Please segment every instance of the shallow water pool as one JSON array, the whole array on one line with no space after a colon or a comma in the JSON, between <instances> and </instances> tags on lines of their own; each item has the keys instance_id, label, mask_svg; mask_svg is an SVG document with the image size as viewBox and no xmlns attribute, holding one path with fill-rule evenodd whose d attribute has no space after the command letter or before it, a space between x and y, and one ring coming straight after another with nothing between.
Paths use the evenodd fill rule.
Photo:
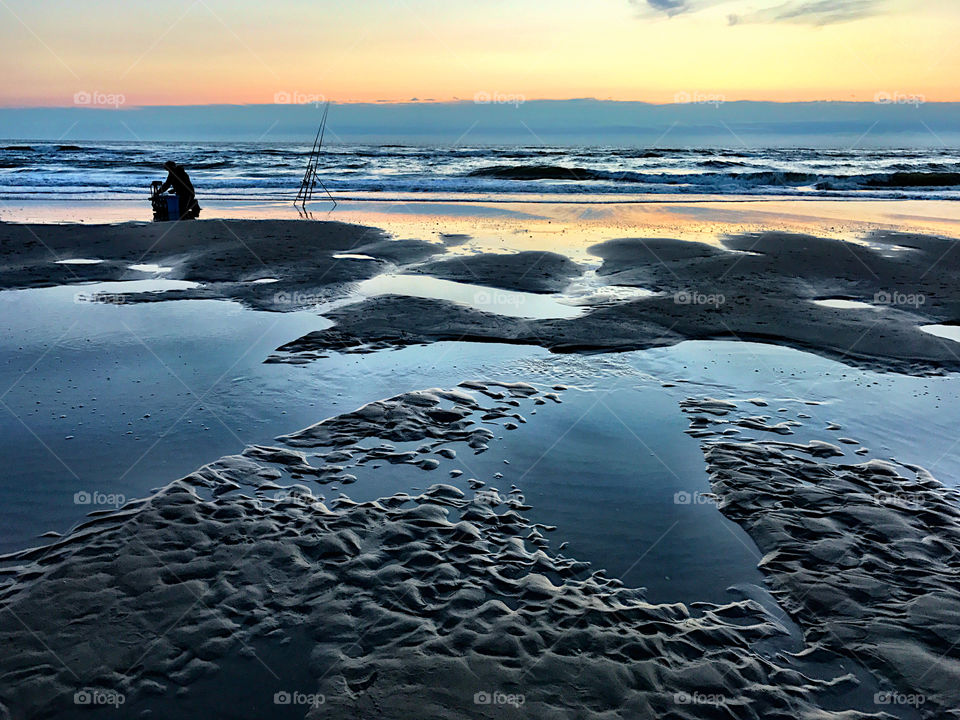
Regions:
<instances>
[{"instance_id":1,"label":"shallow water pool","mask_svg":"<svg viewBox=\"0 0 960 720\"><path fill-rule=\"evenodd\" d=\"M953 449L960 397L953 378L915 378L860 371L797 350L749 343L692 342L650 351L598 356L552 355L540 348L451 342L364 355L335 355L305 365L263 364L277 346L330 323L312 312L272 313L252 311L224 301L177 301L143 304L75 303L76 287L0 292L0 323L7 341L0 350L0 430L8 440L0 452L6 472L0 485L0 546L6 552L35 543L44 531L64 532L98 507L76 502L77 492L97 498L134 499L213 460L375 400L415 389L452 386L467 379L524 380L546 389L558 386L561 403L541 405L517 430L503 431L485 454L458 453L457 458L433 473L406 466L364 468L357 483L344 488L313 487L328 499L343 491L359 501L448 481L462 486L471 476L507 491L514 484L524 491L532 519L558 528L549 536L552 546L621 578L629 585L647 587L651 601L729 600L728 586L760 583L757 549L739 527L725 520L706 495L709 489L699 442L690 436L679 402L690 396L756 401L754 414L800 422L789 441L826 440L843 449L842 463L892 457L927 467L945 483L955 484L960 468ZM177 280L97 284L97 291L117 293L166 288ZM450 466L464 472L457 480L447 476Z\"/></svg>"},{"instance_id":2,"label":"shallow water pool","mask_svg":"<svg viewBox=\"0 0 960 720\"><path fill-rule=\"evenodd\" d=\"M426 275L404 274L382 274L357 284L356 290L360 295L369 296L392 294L447 300L482 311L501 315L542 319L551 318L570 318L582 315L585 309L566 304L553 296L501 289L441 279Z\"/></svg>"}]
</instances>

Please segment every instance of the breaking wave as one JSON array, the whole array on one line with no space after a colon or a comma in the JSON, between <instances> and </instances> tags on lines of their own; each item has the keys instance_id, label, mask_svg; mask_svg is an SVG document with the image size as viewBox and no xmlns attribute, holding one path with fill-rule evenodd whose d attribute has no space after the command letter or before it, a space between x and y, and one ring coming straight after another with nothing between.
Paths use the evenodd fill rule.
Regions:
<instances>
[{"instance_id":1,"label":"breaking wave","mask_svg":"<svg viewBox=\"0 0 960 720\"><path fill-rule=\"evenodd\" d=\"M519 146L332 145L324 148L317 168L327 187L345 198L354 193L382 193L385 198L425 194L509 194L642 196L664 194L789 197L960 199L960 150L940 149L683 148ZM187 167L200 195L207 197L293 198L302 178L310 143L171 143L85 142L81 145L11 140L0 148L0 198L95 196L99 199L144 197L152 181L164 178L163 161L173 159Z\"/></svg>"}]
</instances>

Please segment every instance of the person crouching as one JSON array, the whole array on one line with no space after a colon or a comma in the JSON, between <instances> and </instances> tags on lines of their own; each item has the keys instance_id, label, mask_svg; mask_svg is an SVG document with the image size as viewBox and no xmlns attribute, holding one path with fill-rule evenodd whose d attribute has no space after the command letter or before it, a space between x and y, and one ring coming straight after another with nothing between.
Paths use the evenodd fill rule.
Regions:
<instances>
[{"instance_id":1,"label":"person crouching","mask_svg":"<svg viewBox=\"0 0 960 720\"><path fill-rule=\"evenodd\" d=\"M168 177L158 191L162 194L172 187L178 199L179 213L179 220L194 219L198 217L201 209L196 200L195 189L185 169L174 161L168 161L164 163L164 167L168 172Z\"/></svg>"}]
</instances>

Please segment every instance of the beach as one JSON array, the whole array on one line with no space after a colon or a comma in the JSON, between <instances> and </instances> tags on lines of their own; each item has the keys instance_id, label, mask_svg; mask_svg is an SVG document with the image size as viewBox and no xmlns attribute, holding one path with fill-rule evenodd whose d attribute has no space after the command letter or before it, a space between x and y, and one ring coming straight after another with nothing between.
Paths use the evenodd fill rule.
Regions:
<instances>
[{"instance_id":1,"label":"beach","mask_svg":"<svg viewBox=\"0 0 960 720\"><path fill-rule=\"evenodd\" d=\"M346 3L44 3L2 0L0 124L0 720L960 720L960 42L960 3L895 0L664 0Z\"/></svg>"},{"instance_id":2,"label":"beach","mask_svg":"<svg viewBox=\"0 0 960 720\"><path fill-rule=\"evenodd\" d=\"M4 463L0 635L0 717L73 717L78 692L93 711L129 717L219 713L234 717L438 717L895 718L958 717L960 525L955 444L960 356L960 259L954 247L960 213L948 199L717 198L441 197L352 201L300 218L280 202L204 200L205 220L177 223L144 223L115 198L61 205L23 199L6 202L0 227Z\"/></svg>"}]
</instances>

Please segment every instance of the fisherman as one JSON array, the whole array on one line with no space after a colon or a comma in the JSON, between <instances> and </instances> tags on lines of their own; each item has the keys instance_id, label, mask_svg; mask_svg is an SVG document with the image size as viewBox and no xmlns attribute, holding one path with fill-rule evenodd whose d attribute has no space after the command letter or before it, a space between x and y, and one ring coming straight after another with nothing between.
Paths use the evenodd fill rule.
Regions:
<instances>
[{"instance_id":1,"label":"fisherman","mask_svg":"<svg viewBox=\"0 0 960 720\"><path fill-rule=\"evenodd\" d=\"M162 194L172 187L177 197L180 215L179 219L194 219L198 217L201 209L196 200L194 187L185 169L174 161L166 161L163 166L168 172L168 176L165 182L160 186L158 194Z\"/></svg>"}]
</instances>

